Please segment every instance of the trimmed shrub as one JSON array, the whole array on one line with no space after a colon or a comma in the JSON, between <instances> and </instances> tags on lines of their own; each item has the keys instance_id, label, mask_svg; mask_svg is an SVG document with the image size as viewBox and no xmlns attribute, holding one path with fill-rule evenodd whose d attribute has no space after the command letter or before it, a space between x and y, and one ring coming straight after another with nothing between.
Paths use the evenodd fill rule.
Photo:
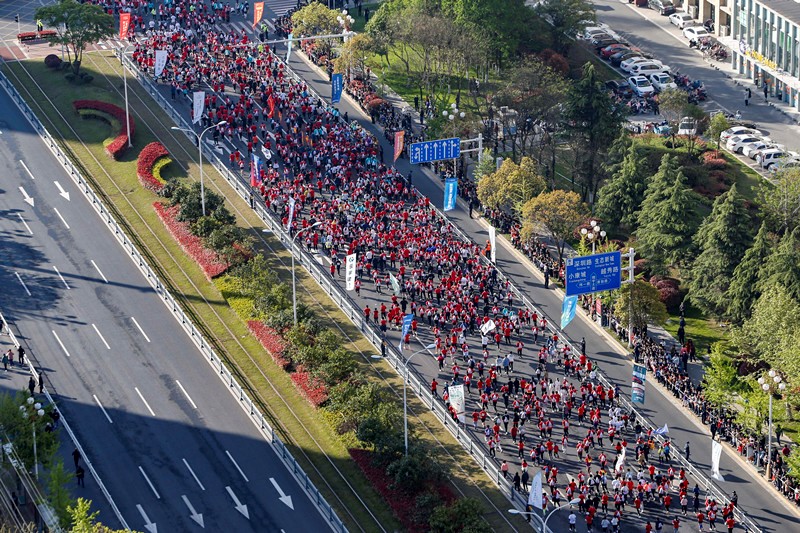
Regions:
<instances>
[{"instance_id":1,"label":"trimmed shrub","mask_svg":"<svg viewBox=\"0 0 800 533\"><path fill-rule=\"evenodd\" d=\"M287 370L290 365L290 362L284 355L286 348L286 343L280 335L262 322L255 320L248 320L247 325L249 330L253 334L272 357L275 362L284 370Z\"/></svg>"},{"instance_id":2,"label":"trimmed shrub","mask_svg":"<svg viewBox=\"0 0 800 533\"><path fill-rule=\"evenodd\" d=\"M52 69L56 69L61 67L62 61L57 55L53 54L48 54L44 60L45 66Z\"/></svg>"},{"instance_id":3,"label":"trimmed shrub","mask_svg":"<svg viewBox=\"0 0 800 533\"><path fill-rule=\"evenodd\" d=\"M169 153L162 143L156 141L150 143L143 148L138 157L137 162L137 175L142 186L154 192L159 193L161 192L165 184L164 180L160 177L160 169L172 160L167 157Z\"/></svg>"},{"instance_id":4,"label":"trimmed shrub","mask_svg":"<svg viewBox=\"0 0 800 533\"><path fill-rule=\"evenodd\" d=\"M110 116L119 122L120 126L120 130L116 137L105 148L108 155L117 161L124 154L128 147L128 138L126 124L126 114L123 109L111 103L94 100L75 100L73 104L74 109L79 112L83 109L87 109L97 111ZM135 133L135 123L132 117L129 117L130 124L131 138ZM69 79L71 74L65 75ZM74 74L71 79L75 79Z\"/></svg>"},{"instance_id":5,"label":"trimmed shrub","mask_svg":"<svg viewBox=\"0 0 800 533\"><path fill-rule=\"evenodd\" d=\"M702 163L704 167L710 170L722 170L727 168L728 164L723 155L717 150L711 150L702 154Z\"/></svg>"},{"instance_id":6,"label":"trimmed shrub","mask_svg":"<svg viewBox=\"0 0 800 533\"><path fill-rule=\"evenodd\" d=\"M679 284L678 280L671 278L665 278L658 276L653 276L649 281L659 292L659 298L666 306L670 310L676 309L680 304L682 297L679 288Z\"/></svg>"}]
</instances>

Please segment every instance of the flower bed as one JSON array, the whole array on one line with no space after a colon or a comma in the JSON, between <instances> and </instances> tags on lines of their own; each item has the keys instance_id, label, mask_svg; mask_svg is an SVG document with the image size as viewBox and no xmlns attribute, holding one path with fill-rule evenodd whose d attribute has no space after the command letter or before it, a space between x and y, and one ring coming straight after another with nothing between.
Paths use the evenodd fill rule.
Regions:
<instances>
[{"instance_id":1,"label":"flower bed","mask_svg":"<svg viewBox=\"0 0 800 533\"><path fill-rule=\"evenodd\" d=\"M57 36L57 32L54 30L45 30L38 32L22 32L17 35L18 40L22 42L42 39L45 40L49 40L54 38Z\"/></svg>"},{"instance_id":2,"label":"flower bed","mask_svg":"<svg viewBox=\"0 0 800 533\"><path fill-rule=\"evenodd\" d=\"M255 320L249 320L247 324L250 331L259 341L264 348L268 351L273 359L283 370L287 370L290 365L290 361L283 356L286 344L282 337L270 327L266 326L263 322Z\"/></svg>"},{"instance_id":3,"label":"flower bed","mask_svg":"<svg viewBox=\"0 0 800 533\"><path fill-rule=\"evenodd\" d=\"M326 387L322 381L314 377L308 372L301 370L291 373L291 379L299 389L303 396L316 407L321 406L328 398L328 392Z\"/></svg>"},{"instance_id":4,"label":"flower bed","mask_svg":"<svg viewBox=\"0 0 800 533\"><path fill-rule=\"evenodd\" d=\"M104 148L109 156L116 160L120 158L128 148L129 139L128 139L126 123L126 114L123 109L113 104L106 102L94 100L75 100L73 104L74 109L79 112L83 109L94 110L109 115L119 122L120 126L120 130L115 138ZM132 138L135 133L135 123L132 117L129 117L130 131Z\"/></svg>"},{"instance_id":5,"label":"flower bed","mask_svg":"<svg viewBox=\"0 0 800 533\"><path fill-rule=\"evenodd\" d=\"M165 146L157 141L149 144L143 148L138 157L137 162L137 175L142 185L146 188L158 193L162 190L165 184L164 180L160 177L160 169L171 161L168 157L169 153Z\"/></svg>"},{"instance_id":6,"label":"flower bed","mask_svg":"<svg viewBox=\"0 0 800 533\"><path fill-rule=\"evenodd\" d=\"M217 253L207 248L203 244L202 239L192 234L187 223L176 220L181 206L167 206L159 202L154 202L153 206L158 215L173 237L180 244L184 251L196 261L209 279L219 276L227 270L228 266Z\"/></svg>"}]
</instances>

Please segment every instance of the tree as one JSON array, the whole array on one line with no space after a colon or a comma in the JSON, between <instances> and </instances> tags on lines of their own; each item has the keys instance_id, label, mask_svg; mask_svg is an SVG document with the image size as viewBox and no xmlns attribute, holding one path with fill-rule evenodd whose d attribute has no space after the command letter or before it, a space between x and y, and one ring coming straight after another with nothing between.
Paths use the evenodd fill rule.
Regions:
<instances>
[{"instance_id":1,"label":"tree","mask_svg":"<svg viewBox=\"0 0 800 533\"><path fill-rule=\"evenodd\" d=\"M525 204L547 188L544 179L539 175L535 163L528 157L523 157L518 166L512 159L505 159L498 170L481 178L477 187L477 195L482 204L492 209L499 209L519 216Z\"/></svg>"},{"instance_id":2,"label":"tree","mask_svg":"<svg viewBox=\"0 0 800 533\"><path fill-rule=\"evenodd\" d=\"M721 343L717 342L712 345L709 365L707 366L703 376L703 390L706 399L716 406L726 407L732 402L732 393L742 390L742 384L738 377L737 369L732 360L725 352Z\"/></svg>"},{"instance_id":3,"label":"tree","mask_svg":"<svg viewBox=\"0 0 800 533\"><path fill-rule=\"evenodd\" d=\"M717 144L717 149L720 149L720 141L721 133L731 127L730 123L724 113L716 113L711 119L707 133L710 139Z\"/></svg>"},{"instance_id":4,"label":"tree","mask_svg":"<svg viewBox=\"0 0 800 533\"><path fill-rule=\"evenodd\" d=\"M682 257L697 227L696 211L697 201L695 193L689 189L686 179L682 172L678 171L673 182L668 190L662 193L649 187L650 194L646 199L638 216L639 226L636 233L638 248L653 272L659 274L667 272L669 267L677 263Z\"/></svg>"},{"instance_id":5,"label":"tree","mask_svg":"<svg viewBox=\"0 0 800 533\"><path fill-rule=\"evenodd\" d=\"M762 293L772 286L777 284L782 286L796 299L800 301L800 228L796 228L793 232L785 234L781 239L775 251L768 258L764 266L763 274L759 281L758 288Z\"/></svg>"},{"instance_id":6,"label":"tree","mask_svg":"<svg viewBox=\"0 0 800 533\"><path fill-rule=\"evenodd\" d=\"M380 51L379 47L369 33L359 33L346 40L340 48L339 55L335 60L335 68L336 72L343 73L346 79L349 73L360 73L365 71L365 63L368 56L372 53Z\"/></svg>"},{"instance_id":7,"label":"tree","mask_svg":"<svg viewBox=\"0 0 800 533\"><path fill-rule=\"evenodd\" d=\"M69 507L72 501L68 487L73 481L73 476L65 470L63 463L59 458L50 470L48 474L48 499L54 510L62 527L67 527L70 523L70 518Z\"/></svg>"},{"instance_id":8,"label":"tree","mask_svg":"<svg viewBox=\"0 0 800 533\"><path fill-rule=\"evenodd\" d=\"M667 89L658 94L658 105L660 114L670 124L672 139L676 134L680 120L686 115L688 104L687 93L681 89Z\"/></svg>"},{"instance_id":9,"label":"tree","mask_svg":"<svg viewBox=\"0 0 800 533\"><path fill-rule=\"evenodd\" d=\"M55 4L49 5L39 8L35 11L34 18L41 20L44 26L55 30L57 35L50 42L50 46L63 45L67 52L68 61L72 63L73 75L79 76L84 49L88 46L110 37L115 33L114 26L114 18L110 15L106 14L101 6L72 0L60 0Z\"/></svg>"},{"instance_id":10,"label":"tree","mask_svg":"<svg viewBox=\"0 0 800 533\"><path fill-rule=\"evenodd\" d=\"M567 238L573 234L578 226L585 220L587 213L585 205L577 194L573 192L557 189L550 192L543 193L528 201L524 206L522 212L522 227L521 231L523 238L528 238L540 231L547 233L556 245L560 263L563 258L563 253Z\"/></svg>"},{"instance_id":11,"label":"tree","mask_svg":"<svg viewBox=\"0 0 800 533\"><path fill-rule=\"evenodd\" d=\"M609 227L615 228L621 225L626 227L630 230L635 230L638 212L644 199L646 187L646 176L642 164L642 159L638 156L636 147L631 144L622 162L609 180L600 188L595 206L595 212L600 219L607 223Z\"/></svg>"},{"instance_id":12,"label":"tree","mask_svg":"<svg viewBox=\"0 0 800 533\"><path fill-rule=\"evenodd\" d=\"M113 530L96 521L100 511L91 512L92 501L79 497L76 501L74 505L69 505L67 509L72 526L70 533L122 533L126 530Z\"/></svg>"},{"instance_id":13,"label":"tree","mask_svg":"<svg viewBox=\"0 0 800 533\"><path fill-rule=\"evenodd\" d=\"M14 443L14 450L18 458L28 469L32 471L36 456L43 468L49 468L52 463L59 444L58 432L46 427L51 420L49 415L54 407L50 404L41 407L45 412L45 416L37 416L35 404L28 404L27 400L31 397L26 389L13 394L8 393L0 395L0 426L4 431L4 438ZM33 431L35 427L36 434L37 454L33 452Z\"/></svg>"},{"instance_id":14,"label":"tree","mask_svg":"<svg viewBox=\"0 0 800 533\"><path fill-rule=\"evenodd\" d=\"M584 0L543 0L537 4L535 9L537 13L551 24L552 47L560 53L567 54L570 44L574 41L574 37L582 33L588 25L596 21L595 7L591 2Z\"/></svg>"},{"instance_id":15,"label":"tree","mask_svg":"<svg viewBox=\"0 0 800 533\"><path fill-rule=\"evenodd\" d=\"M774 229L781 234L793 231L797 224L797 219L800 214L800 169L787 169L776 173L770 184L766 182L762 183L759 190L759 200L764 213Z\"/></svg>"},{"instance_id":16,"label":"tree","mask_svg":"<svg viewBox=\"0 0 800 533\"><path fill-rule=\"evenodd\" d=\"M753 244L745 253L742 259L734 270L726 296L728 302L727 315L735 322L739 323L750 316L752 306L760 295L759 287L765 263L773 250L774 244L768 231L766 222L763 222L754 240Z\"/></svg>"},{"instance_id":17,"label":"tree","mask_svg":"<svg viewBox=\"0 0 800 533\"><path fill-rule=\"evenodd\" d=\"M706 313L719 317L724 316L728 306L727 293L734 271L744 256L751 242L752 233L750 218L744 199L738 192L735 184L731 189L719 196L714 202L711 214L703 221L694 239L694 243L699 251L697 258L693 261L689 274L690 297L692 302Z\"/></svg>"},{"instance_id":18,"label":"tree","mask_svg":"<svg viewBox=\"0 0 800 533\"><path fill-rule=\"evenodd\" d=\"M480 502L472 498L459 498L448 506L439 506L434 509L429 522L430 530L433 533L484 533L492 530L483 520L483 508Z\"/></svg>"},{"instance_id":19,"label":"tree","mask_svg":"<svg viewBox=\"0 0 800 533\"><path fill-rule=\"evenodd\" d=\"M473 173L474 180L479 183L483 177L493 173L497 170L496 160L490 149L484 149L482 157L475 167Z\"/></svg>"},{"instance_id":20,"label":"tree","mask_svg":"<svg viewBox=\"0 0 800 533\"><path fill-rule=\"evenodd\" d=\"M614 312L624 325L632 322L635 328L642 329L648 324L662 325L668 317L666 306L660 299L660 295L658 289L643 279L637 279L632 283L624 284L619 290L614 305Z\"/></svg>"}]
</instances>

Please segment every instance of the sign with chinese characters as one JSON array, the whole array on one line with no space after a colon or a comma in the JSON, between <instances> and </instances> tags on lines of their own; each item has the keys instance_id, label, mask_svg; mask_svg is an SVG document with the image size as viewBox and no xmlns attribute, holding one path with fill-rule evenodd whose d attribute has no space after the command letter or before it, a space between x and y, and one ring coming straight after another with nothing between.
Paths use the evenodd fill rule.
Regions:
<instances>
[{"instance_id":1,"label":"sign with chinese characters","mask_svg":"<svg viewBox=\"0 0 800 533\"><path fill-rule=\"evenodd\" d=\"M571 296L617 289L621 286L621 251L574 257L566 259L566 295Z\"/></svg>"},{"instance_id":2,"label":"sign with chinese characters","mask_svg":"<svg viewBox=\"0 0 800 533\"><path fill-rule=\"evenodd\" d=\"M449 138L415 143L411 144L409 151L411 164L418 164L449 159L455 159L460 157L460 152L461 142L460 138Z\"/></svg>"}]
</instances>

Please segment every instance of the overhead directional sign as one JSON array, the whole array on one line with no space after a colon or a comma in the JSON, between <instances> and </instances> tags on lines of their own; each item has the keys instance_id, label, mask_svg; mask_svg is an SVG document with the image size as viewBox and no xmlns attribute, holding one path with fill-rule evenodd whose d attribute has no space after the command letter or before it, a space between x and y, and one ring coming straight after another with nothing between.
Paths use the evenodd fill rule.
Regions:
<instances>
[{"instance_id":1,"label":"overhead directional sign","mask_svg":"<svg viewBox=\"0 0 800 533\"><path fill-rule=\"evenodd\" d=\"M454 159L460 157L461 149L461 142L460 138L450 138L448 139L443 139L414 143L410 147L410 160L411 164L418 164L449 159Z\"/></svg>"},{"instance_id":2,"label":"overhead directional sign","mask_svg":"<svg viewBox=\"0 0 800 533\"><path fill-rule=\"evenodd\" d=\"M566 295L571 296L617 289L621 286L621 252L604 253L570 258L566 259Z\"/></svg>"}]
</instances>

